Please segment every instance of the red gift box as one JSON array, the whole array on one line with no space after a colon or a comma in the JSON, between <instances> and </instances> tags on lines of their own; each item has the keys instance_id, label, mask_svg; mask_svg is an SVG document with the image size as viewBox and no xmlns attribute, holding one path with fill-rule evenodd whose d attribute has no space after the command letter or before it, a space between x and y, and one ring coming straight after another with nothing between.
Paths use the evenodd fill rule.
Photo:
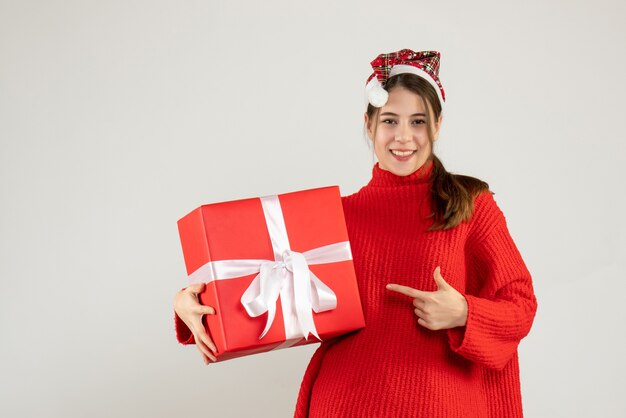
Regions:
<instances>
[{"instance_id":1,"label":"red gift box","mask_svg":"<svg viewBox=\"0 0 626 418\"><path fill-rule=\"evenodd\" d=\"M178 225L187 271L190 283L208 283L200 296L200 303L214 307L217 314L204 316L205 325L217 348L218 361L271 350L317 342L356 330L365 326L338 185L269 196L209 204L199 207L178 221Z\"/></svg>"}]
</instances>

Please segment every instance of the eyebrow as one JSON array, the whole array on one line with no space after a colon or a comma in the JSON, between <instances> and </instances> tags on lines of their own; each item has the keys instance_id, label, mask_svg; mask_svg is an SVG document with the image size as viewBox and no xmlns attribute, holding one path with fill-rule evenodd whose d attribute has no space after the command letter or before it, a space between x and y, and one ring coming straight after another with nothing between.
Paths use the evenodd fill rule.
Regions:
<instances>
[{"instance_id":1,"label":"eyebrow","mask_svg":"<svg viewBox=\"0 0 626 418\"><path fill-rule=\"evenodd\" d=\"M378 116L400 116L396 114L391 112L385 112L383 113L382 113ZM420 116L424 116L425 118L426 114L424 113L415 113L409 116L411 117Z\"/></svg>"}]
</instances>

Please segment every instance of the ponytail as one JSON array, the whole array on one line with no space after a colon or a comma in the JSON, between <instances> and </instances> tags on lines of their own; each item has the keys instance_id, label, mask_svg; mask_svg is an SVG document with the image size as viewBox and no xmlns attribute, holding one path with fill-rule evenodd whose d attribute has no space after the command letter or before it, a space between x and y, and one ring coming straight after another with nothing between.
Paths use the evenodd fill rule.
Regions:
<instances>
[{"instance_id":1,"label":"ponytail","mask_svg":"<svg viewBox=\"0 0 626 418\"><path fill-rule=\"evenodd\" d=\"M433 224L429 227L429 231L450 229L471 218L474 207L473 202L476 195L483 191L489 190L489 184L477 178L463 175L453 174L447 171L437 156L432 153L433 165L433 171L431 177L431 192L432 212Z\"/></svg>"}]
</instances>

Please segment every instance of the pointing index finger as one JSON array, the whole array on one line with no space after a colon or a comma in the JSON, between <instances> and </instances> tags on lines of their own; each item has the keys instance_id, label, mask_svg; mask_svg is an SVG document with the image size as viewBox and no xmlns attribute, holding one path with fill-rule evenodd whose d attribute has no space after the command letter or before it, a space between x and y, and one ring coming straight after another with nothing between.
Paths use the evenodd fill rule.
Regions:
<instances>
[{"instance_id":1,"label":"pointing index finger","mask_svg":"<svg viewBox=\"0 0 626 418\"><path fill-rule=\"evenodd\" d=\"M391 290L405 295L414 298L420 298L424 296L425 296L425 292L406 286L395 284L389 284L385 287L389 290Z\"/></svg>"}]
</instances>

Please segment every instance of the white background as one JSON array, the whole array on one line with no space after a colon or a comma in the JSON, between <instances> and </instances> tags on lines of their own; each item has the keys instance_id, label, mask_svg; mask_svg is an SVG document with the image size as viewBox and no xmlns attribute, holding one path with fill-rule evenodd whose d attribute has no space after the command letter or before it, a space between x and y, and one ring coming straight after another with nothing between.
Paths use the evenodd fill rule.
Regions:
<instances>
[{"instance_id":1,"label":"white background","mask_svg":"<svg viewBox=\"0 0 626 418\"><path fill-rule=\"evenodd\" d=\"M343 195L355 192L369 180L374 159L363 136L364 84L372 70L369 64L378 54L406 48L442 52L440 76L447 95L447 111L436 150L449 170L486 179L507 218L509 228L533 276L539 307L534 326L519 348L524 409L527 417L626 417L624 308L626 249L624 218L626 58L624 52L626 12L620 0L576 1L341 1L57 1L1 0L0 11L0 415L4 417L56 417L291 416L301 377L315 346L295 348L204 366L195 347L181 347L174 338L172 298L187 279L175 221L200 204L339 184Z\"/></svg>"}]
</instances>

